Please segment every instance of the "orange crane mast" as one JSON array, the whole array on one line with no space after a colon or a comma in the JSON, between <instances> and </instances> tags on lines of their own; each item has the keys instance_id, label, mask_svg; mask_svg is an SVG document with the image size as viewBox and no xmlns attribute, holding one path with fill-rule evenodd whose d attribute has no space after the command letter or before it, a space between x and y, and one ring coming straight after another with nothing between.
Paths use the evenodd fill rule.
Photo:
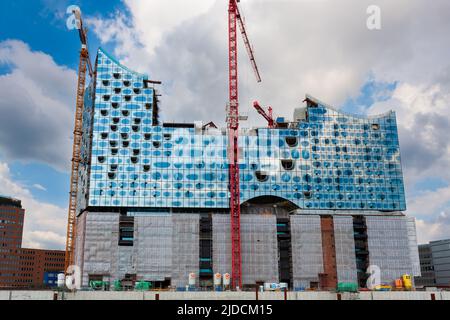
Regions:
<instances>
[{"instance_id":1,"label":"orange crane mast","mask_svg":"<svg viewBox=\"0 0 450 320\"><path fill-rule=\"evenodd\" d=\"M76 99L76 104L74 130L72 160L70 187L67 230L65 264L65 270L74 263L74 242L76 231L76 218L79 170L79 166L81 161L80 157L80 153L82 137L82 129L84 106L84 101L86 78L86 71L89 70L89 74L92 79L93 73L92 66L90 60L87 42L87 30L84 28L81 17L81 13L78 8L74 8L72 12L75 16L76 20L76 28L78 29L81 42L81 49L80 53L78 75Z\"/></svg>"}]
</instances>

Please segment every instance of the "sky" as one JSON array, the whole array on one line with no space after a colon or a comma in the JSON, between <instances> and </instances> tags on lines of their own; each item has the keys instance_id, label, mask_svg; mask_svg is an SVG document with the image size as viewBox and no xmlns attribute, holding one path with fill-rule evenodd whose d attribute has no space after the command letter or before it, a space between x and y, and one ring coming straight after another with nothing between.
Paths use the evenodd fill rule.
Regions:
<instances>
[{"instance_id":1,"label":"sky","mask_svg":"<svg viewBox=\"0 0 450 320\"><path fill-rule=\"evenodd\" d=\"M80 43L76 32L66 28L66 8L73 3L79 6L89 30L89 48L93 57L99 45L116 56L122 63L139 72L148 74L151 80L161 80L162 120L167 121L211 121L224 126L227 97L227 0L222 0L5 0L0 2L0 164L0 194L21 199L26 212L23 246L39 248L64 249L65 240L76 82ZM416 217L419 244L450 237L450 58L450 2L446 0L340 0L242 0L240 5L262 78L261 84L256 82L242 42L239 38L239 82L241 112L249 116L246 127L264 125L264 120L250 108L254 99L273 107L275 116L291 118L294 108L301 105L306 93L347 112L370 115L392 110L397 112L403 170L406 187L407 214ZM371 4L380 8L380 29L370 30L366 22L372 15L366 11Z\"/></svg>"}]
</instances>

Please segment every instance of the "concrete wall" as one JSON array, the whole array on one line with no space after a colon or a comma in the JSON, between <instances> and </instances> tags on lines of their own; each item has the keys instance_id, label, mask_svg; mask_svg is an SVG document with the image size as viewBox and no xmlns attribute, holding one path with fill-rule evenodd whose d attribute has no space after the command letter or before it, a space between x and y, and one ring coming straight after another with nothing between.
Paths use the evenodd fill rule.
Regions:
<instances>
[{"instance_id":1,"label":"concrete wall","mask_svg":"<svg viewBox=\"0 0 450 320\"><path fill-rule=\"evenodd\" d=\"M160 300L251 300L256 300L256 292L172 292L164 291L130 292L78 291L74 293L70 292L57 292L57 300L157 300L157 295ZM314 291L307 291L303 292L287 292L287 300L339 300L359 300L432 300L433 294L436 300L450 300L450 292L425 292L421 291L401 292L370 292L348 293L337 294L332 292ZM54 300L54 291L8 291L0 291L0 300ZM283 292L258 292L258 300L284 300L285 296Z\"/></svg>"}]
</instances>

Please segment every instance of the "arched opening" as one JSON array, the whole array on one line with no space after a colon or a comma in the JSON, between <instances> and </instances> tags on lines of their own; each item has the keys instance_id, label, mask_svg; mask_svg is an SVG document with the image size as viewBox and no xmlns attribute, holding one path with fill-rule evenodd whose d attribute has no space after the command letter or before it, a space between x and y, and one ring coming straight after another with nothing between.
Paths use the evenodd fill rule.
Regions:
<instances>
[{"instance_id":1,"label":"arched opening","mask_svg":"<svg viewBox=\"0 0 450 320\"><path fill-rule=\"evenodd\" d=\"M255 175L258 181L261 182L265 182L267 181L269 177L266 173L267 172L259 171L255 171Z\"/></svg>"},{"instance_id":2,"label":"arched opening","mask_svg":"<svg viewBox=\"0 0 450 320\"><path fill-rule=\"evenodd\" d=\"M299 144L298 143L297 137L291 137L289 136L285 138L286 144L290 147L295 147Z\"/></svg>"},{"instance_id":3,"label":"arched opening","mask_svg":"<svg viewBox=\"0 0 450 320\"><path fill-rule=\"evenodd\" d=\"M254 214L270 214L281 215L283 216L288 214L294 210L299 209L297 205L291 201L281 197L269 195L265 196L261 196L250 199L246 201L241 204L241 212L245 214L247 213Z\"/></svg>"},{"instance_id":4,"label":"arched opening","mask_svg":"<svg viewBox=\"0 0 450 320\"><path fill-rule=\"evenodd\" d=\"M285 160L281 160L281 164L284 169L287 170L293 170L295 166L295 162L293 160L283 159Z\"/></svg>"}]
</instances>

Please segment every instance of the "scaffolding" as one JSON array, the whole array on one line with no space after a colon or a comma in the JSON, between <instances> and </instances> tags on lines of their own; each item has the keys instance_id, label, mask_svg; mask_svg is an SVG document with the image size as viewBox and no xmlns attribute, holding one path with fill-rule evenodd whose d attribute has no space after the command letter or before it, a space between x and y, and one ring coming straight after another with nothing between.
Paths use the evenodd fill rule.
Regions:
<instances>
[{"instance_id":1,"label":"scaffolding","mask_svg":"<svg viewBox=\"0 0 450 320\"><path fill-rule=\"evenodd\" d=\"M319 215L291 215L290 220L292 244L293 283L294 285L294 289L302 289L314 287L319 281L319 273L323 273L323 259L322 246L321 223L321 219Z\"/></svg>"},{"instance_id":2,"label":"scaffolding","mask_svg":"<svg viewBox=\"0 0 450 320\"><path fill-rule=\"evenodd\" d=\"M188 275L191 273L198 275L199 267L199 214L183 214L172 215L173 230L172 237L172 268L171 285L178 288L188 286ZM195 278L198 284L198 277Z\"/></svg>"},{"instance_id":3,"label":"scaffolding","mask_svg":"<svg viewBox=\"0 0 450 320\"><path fill-rule=\"evenodd\" d=\"M336 257L337 279L338 282L347 282L358 283L356 264L355 247L353 223L353 216L333 216L334 224L334 229L335 243Z\"/></svg>"},{"instance_id":4,"label":"scaffolding","mask_svg":"<svg viewBox=\"0 0 450 320\"><path fill-rule=\"evenodd\" d=\"M414 275L414 272L411 257L411 251L410 247L412 242L409 238L407 223L407 217L401 216L367 216L366 221L368 238L369 260L371 265L379 266L381 273L381 283L390 283L399 278L404 274Z\"/></svg>"},{"instance_id":5,"label":"scaffolding","mask_svg":"<svg viewBox=\"0 0 450 320\"><path fill-rule=\"evenodd\" d=\"M82 286L88 286L89 276L90 274L103 275L110 275L112 272L112 263L116 262L117 238L117 229L119 221L119 213L94 212L86 212L85 241L83 275Z\"/></svg>"},{"instance_id":6,"label":"scaffolding","mask_svg":"<svg viewBox=\"0 0 450 320\"><path fill-rule=\"evenodd\" d=\"M269 282L278 282L278 255L277 240L276 219L276 215L260 215L246 214L241 216L242 276L242 281L243 285L254 285L258 283ZM229 238L230 226L230 217L227 215L214 214L212 218L213 224L213 265L214 273L230 273L231 263L229 258L231 250L231 243Z\"/></svg>"}]
</instances>

